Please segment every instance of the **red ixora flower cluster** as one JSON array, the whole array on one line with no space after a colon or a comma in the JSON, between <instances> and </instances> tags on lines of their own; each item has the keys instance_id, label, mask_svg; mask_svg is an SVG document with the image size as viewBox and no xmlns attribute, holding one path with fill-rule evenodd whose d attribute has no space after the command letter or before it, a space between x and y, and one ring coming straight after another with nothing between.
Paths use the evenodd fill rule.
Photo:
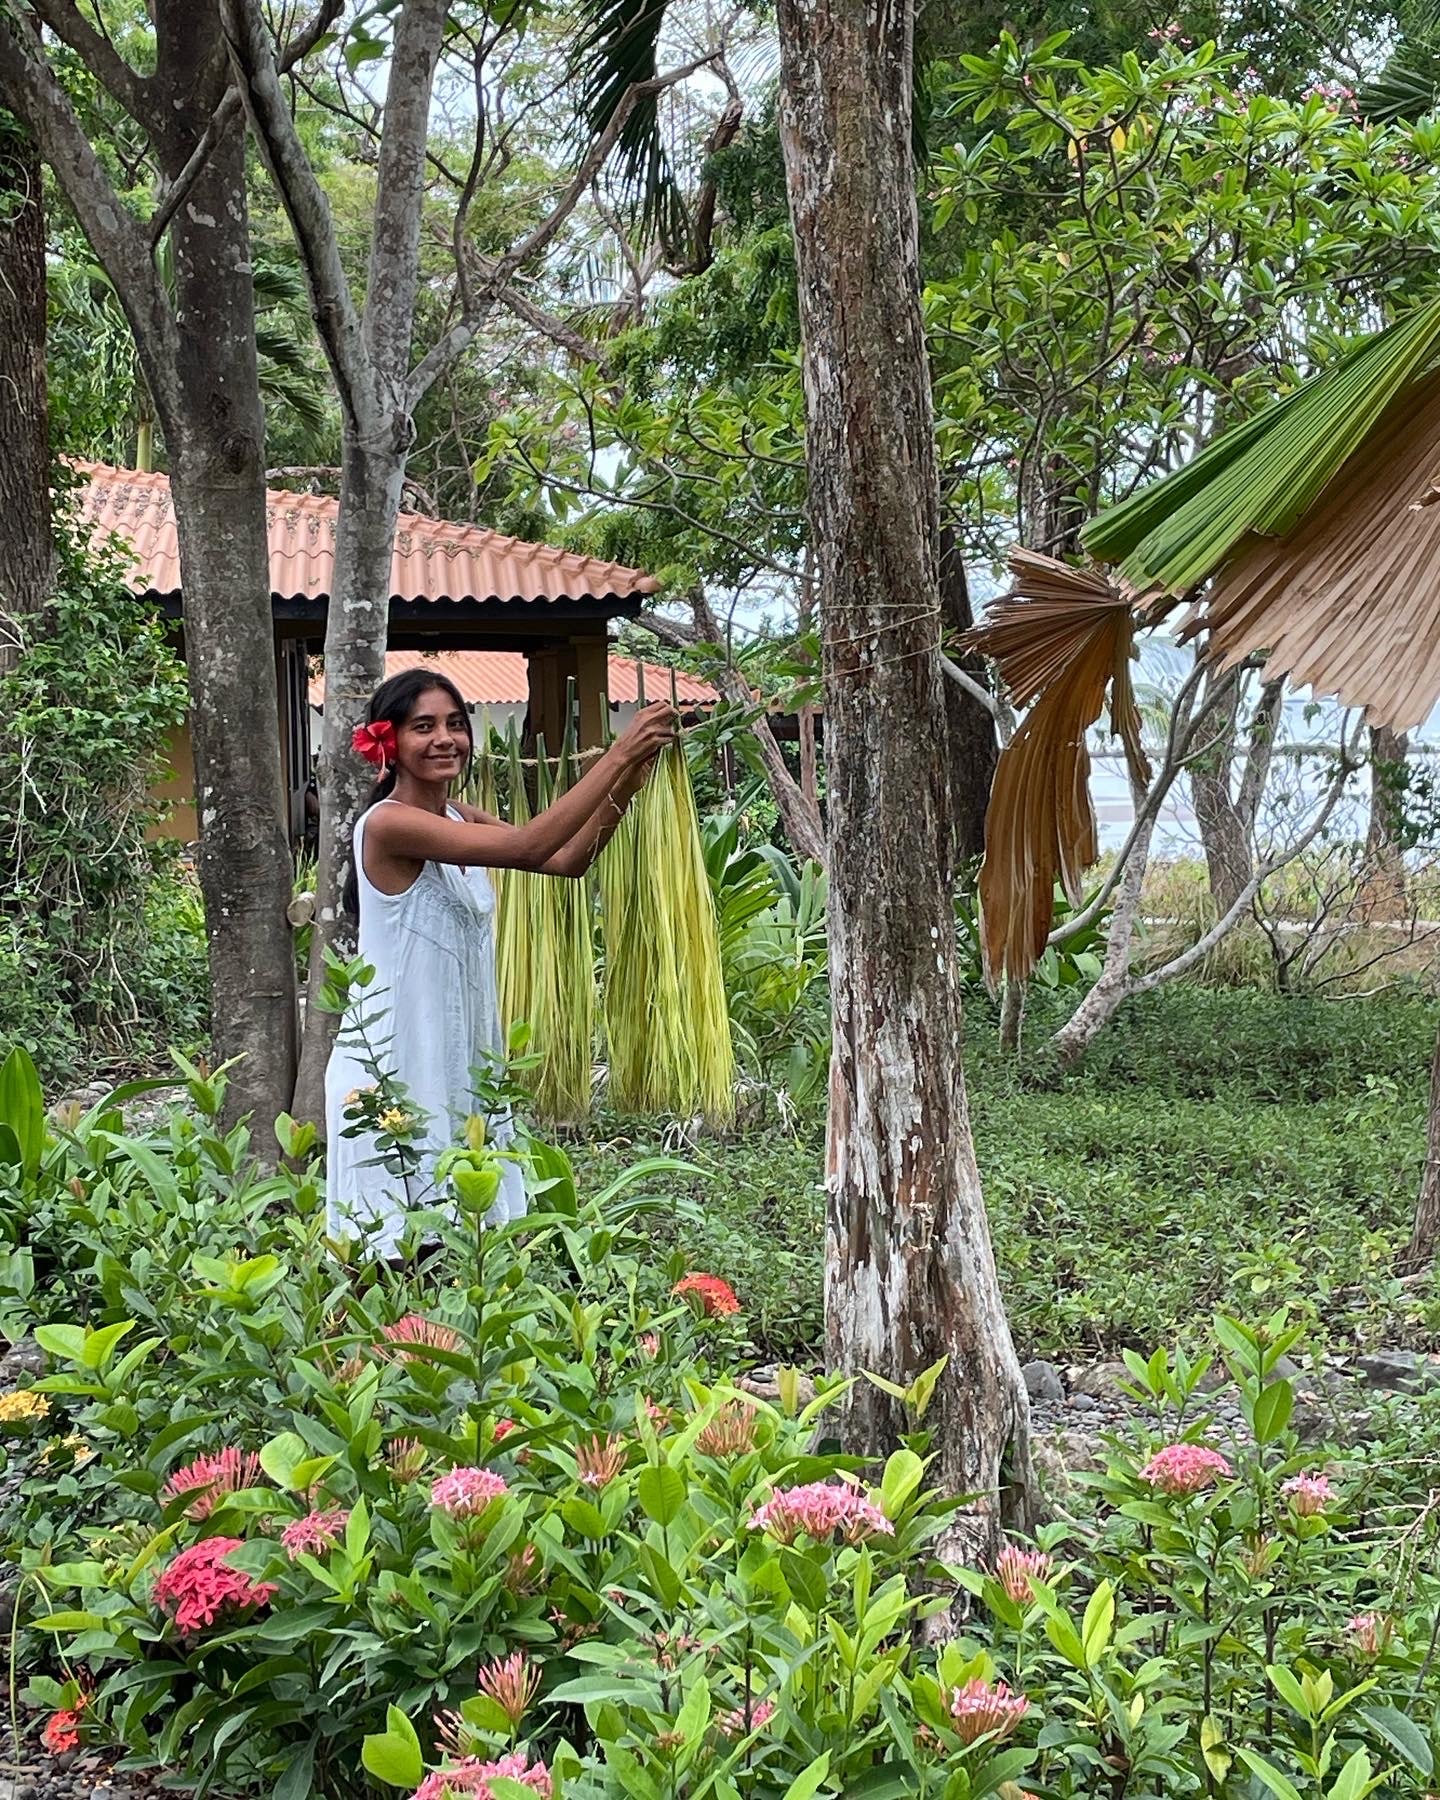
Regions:
<instances>
[{"instance_id":1,"label":"red ixora flower cluster","mask_svg":"<svg viewBox=\"0 0 1440 1800\"><path fill-rule=\"evenodd\" d=\"M44 1747L51 1755L60 1755L76 1749L79 1744L79 1729L82 1714L88 1703L88 1696L81 1692L73 1707L60 1709L53 1713L43 1728L41 1736Z\"/></svg>"},{"instance_id":2,"label":"red ixora flower cluster","mask_svg":"<svg viewBox=\"0 0 1440 1800\"><path fill-rule=\"evenodd\" d=\"M671 1290L677 1296L695 1295L707 1317L718 1317L731 1315L741 1311L741 1304L732 1287L721 1278L704 1272L689 1272Z\"/></svg>"},{"instance_id":3,"label":"red ixora flower cluster","mask_svg":"<svg viewBox=\"0 0 1440 1800\"><path fill-rule=\"evenodd\" d=\"M1233 1471L1226 1458L1217 1451L1192 1443L1177 1443L1165 1447L1154 1454L1139 1472L1140 1480L1172 1497L1186 1497L1213 1485L1217 1479L1231 1479Z\"/></svg>"},{"instance_id":4,"label":"red ixora flower cluster","mask_svg":"<svg viewBox=\"0 0 1440 1800\"><path fill-rule=\"evenodd\" d=\"M802 1532L817 1540L829 1538L838 1527L847 1541L853 1543L875 1534L894 1535L894 1525L874 1503L846 1485L818 1482L775 1491L749 1518L750 1529L762 1531L785 1544L791 1544Z\"/></svg>"},{"instance_id":5,"label":"red ixora flower cluster","mask_svg":"<svg viewBox=\"0 0 1440 1800\"><path fill-rule=\"evenodd\" d=\"M258 1454L229 1447L216 1454L204 1454L173 1473L162 1488L162 1501L167 1504L182 1496L192 1496L184 1516L197 1523L209 1517L227 1495L258 1485L262 1472Z\"/></svg>"},{"instance_id":6,"label":"red ixora flower cluster","mask_svg":"<svg viewBox=\"0 0 1440 1800\"><path fill-rule=\"evenodd\" d=\"M381 770L395 761L397 745L394 724L388 720L381 719L369 724L357 725L352 734L352 747L365 760Z\"/></svg>"},{"instance_id":7,"label":"red ixora flower cluster","mask_svg":"<svg viewBox=\"0 0 1440 1800\"><path fill-rule=\"evenodd\" d=\"M428 1776L412 1796L412 1800L458 1800L471 1795L477 1800L493 1800L492 1779L498 1776L517 1782L548 1798L551 1793L551 1782L548 1770L540 1763L531 1765L523 1752L515 1751L493 1761L483 1762L475 1758L467 1758L450 1768L437 1771Z\"/></svg>"},{"instance_id":8,"label":"red ixora flower cluster","mask_svg":"<svg viewBox=\"0 0 1440 1800\"><path fill-rule=\"evenodd\" d=\"M171 1613L179 1630L186 1635L194 1635L229 1611L245 1611L267 1604L278 1590L274 1584L257 1583L247 1573L229 1566L228 1557L243 1546L243 1539L213 1536L182 1551L162 1570L151 1593L155 1603Z\"/></svg>"}]
</instances>

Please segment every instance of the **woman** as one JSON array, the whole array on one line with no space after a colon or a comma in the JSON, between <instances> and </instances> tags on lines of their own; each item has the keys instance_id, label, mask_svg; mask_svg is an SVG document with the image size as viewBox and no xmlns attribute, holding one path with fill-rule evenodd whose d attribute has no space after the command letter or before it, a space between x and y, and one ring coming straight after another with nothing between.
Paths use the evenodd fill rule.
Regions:
<instances>
[{"instance_id":1,"label":"woman","mask_svg":"<svg viewBox=\"0 0 1440 1800\"><path fill-rule=\"evenodd\" d=\"M467 1115L487 1110L476 1094L475 1072L495 1068L505 1048L495 972L493 887L487 869L503 868L577 878L586 872L618 824L656 756L675 736L678 715L668 704L649 705L566 793L524 825L511 826L448 796L452 785L466 774L474 746L463 696L447 678L423 668L395 675L376 689L354 747L383 771L355 827L346 908L358 921L358 950L376 974L347 1012L326 1073L328 1229L336 1239L364 1235L375 1254L395 1258L411 1209L441 1204L433 1182L436 1155L459 1141ZM372 1132L344 1136L355 1093L374 1081L366 1054L385 1074L405 1085L408 1105L426 1116L408 1145L419 1154L416 1172L401 1177L382 1166ZM526 1203L519 1168L507 1162L495 1220L519 1217ZM492 1139L509 1141L509 1118L491 1120Z\"/></svg>"}]
</instances>

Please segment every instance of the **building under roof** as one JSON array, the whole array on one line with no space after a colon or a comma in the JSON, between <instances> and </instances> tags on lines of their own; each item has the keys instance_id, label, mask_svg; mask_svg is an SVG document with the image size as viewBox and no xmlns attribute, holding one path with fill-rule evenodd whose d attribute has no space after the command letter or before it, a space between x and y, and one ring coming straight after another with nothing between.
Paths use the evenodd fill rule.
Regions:
<instances>
[{"instance_id":1,"label":"building under roof","mask_svg":"<svg viewBox=\"0 0 1440 1800\"><path fill-rule=\"evenodd\" d=\"M395 652L499 652L524 661L528 719L552 743L561 737L568 681L575 681L581 743L600 742L608 709L608 622L636 615L659 586L653 577L625 566L517 539L471 524L400 513L391 568L389 647ZM338 503L334 497L277 491L266 494L280 737L292 836L298 841L304 830L304 791L311 765L309 734L309 658L322 649L333 571ZM174 620L183 653L183 579L169 482L166 476L80 461L74 503L97 539L120 538L129 552L134 588ZM173 746L172 834L192 839L195 834L193 766L187 727Z\"/></svg>"},{"instance_id":2,"label":"building under roof","mask_svg":"<svg viewBox=\"0 0 1440 1800\"><path fill-rule=\"evenodd\" d=\"M486 708L511 714L518 708L522 711L529 706L529 672L525 656L518 652L492 651L391 651L386 656L386 677L417 667L429 667L453 681L471 709ZM690 673L648 662L643 663L646 700L669 699L672 693L681 706L713 706L720 698L716 688ZM611 711L635 706L641 698L638 659L612 653L608 656L607 691ZM323 710L325 685L323 672L317 669L310 677L309 696L312 707Z\"/></svg>"}]
</instances>

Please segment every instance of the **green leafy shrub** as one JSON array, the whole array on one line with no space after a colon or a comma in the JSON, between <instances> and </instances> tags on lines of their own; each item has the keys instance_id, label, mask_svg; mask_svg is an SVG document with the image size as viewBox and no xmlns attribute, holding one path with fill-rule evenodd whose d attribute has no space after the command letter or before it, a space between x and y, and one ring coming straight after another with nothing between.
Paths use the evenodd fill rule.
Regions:
<instances>
[{"instance_id":1,"label":"green leafy shrub","mask_svg":"<svg viewBox=\"0 0 1440 1800\"><path fill-rule=\"evenodd\" d=\"M190 1035L204 986L190 938L182 938L178 972L148 903L158 856L145 837L162 812L150 790L162 771L167 734L185 716L185 678L158 616L129 591L120 559L86 544L63 512L57 513L55 587L12 668L0 675L0 791L15 797L6 826L6 893L0 904L0 1044L24 1044L49 1076L69 1073L84 1055Z\"/></svg>"},{"instance_id":2,"label":"green leafy shrub","mask_svg":"<svg viewBox=\"0 0 1440 1800\"><path fill-rule=\"evenodd\" d=\"M6 1330L35 1316L52 1371L0 1407L11 1485L0 1523L22 1577L18 1643L49 1742L123 1745L131 1762L231 1796L552 1794L577 1800L802 1800L802 1796L1164 1796L1206 1792L1338 1800L1429 1792L1437 1747L1430 1635L1439 1600L1423 1426L1410 1425L1409 1454L1300 1452L1281 1357L1299 1345L1283 1313L1252 1329L1222 1316L1214 1326L1252 1441L1218 1443L1206 1412L1207 1358L1127 1358L1152 1420L1091 1482L1095 1501L981 1570L941 1559L964 1513L927 1487L924 1412L883 1465L868 1466L819 1442L834 1386L806 1404L792 1375L770 1405L737 1386L743 1316L726 1280L657 1263L650 1226L667 1204L625 1177L586 1200L565 1157L540 1144L528 1151L537 1207L519 1226L485 1230L500 1155L472 1130L447 1167L454 1212L431 1217L443 1241L409 1277L353 1263L326 1241L308 1128L276 1127L292 1167L262 1175L242 1130L217 1131L225 1075L184 1064L187 1107L146 1140L129 1136L112 1103L46 1123L33 1071L17 1056L0 1072L0 1158L13 1261L29 1233L63 1303L11 1275ZM974 1609L940 1650L920 1627L961 1589Z\"/></svg>"}]
</instances>

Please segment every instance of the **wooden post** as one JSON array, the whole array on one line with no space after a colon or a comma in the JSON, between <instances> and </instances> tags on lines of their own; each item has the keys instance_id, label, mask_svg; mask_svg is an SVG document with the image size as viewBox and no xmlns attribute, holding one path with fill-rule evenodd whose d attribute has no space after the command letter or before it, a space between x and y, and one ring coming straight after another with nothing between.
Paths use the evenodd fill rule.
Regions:
<instances>
[{"instance_id":1,"label":"wooden post","mask_svg":"<svg viewBox=\"0 0 1440 1800\"><path fill-rule=\"evenodd\" d=\"M608 685L608 641L602 634L571 638L575 658L579 708L579 744L583 750L604 744L609 714Z\"/></svg>"}]
</instances>

